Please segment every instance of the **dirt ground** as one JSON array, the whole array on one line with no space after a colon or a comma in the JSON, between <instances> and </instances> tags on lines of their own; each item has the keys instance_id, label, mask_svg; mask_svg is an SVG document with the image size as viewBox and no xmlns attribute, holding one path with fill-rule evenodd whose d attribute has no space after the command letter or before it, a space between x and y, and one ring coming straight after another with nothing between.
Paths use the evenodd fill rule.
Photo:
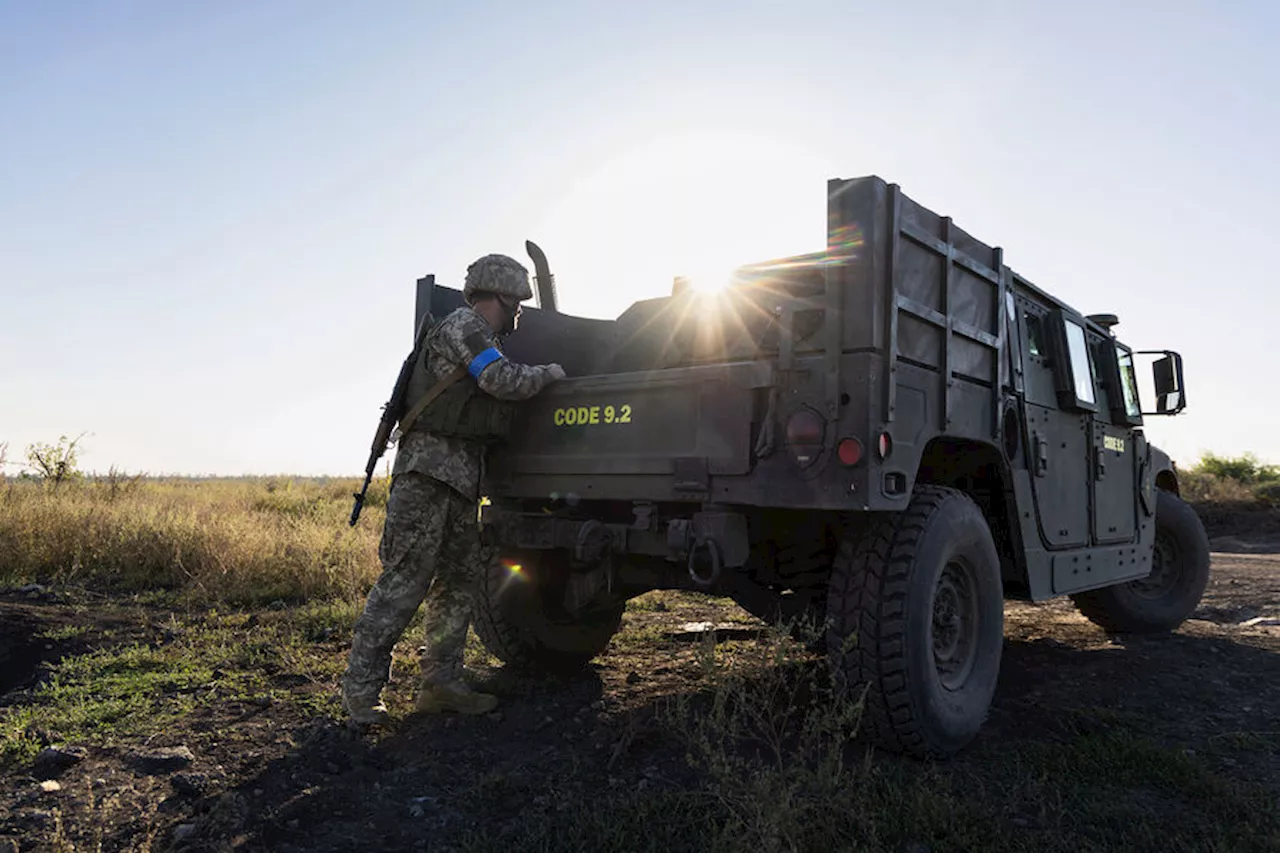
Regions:
<instances>
[{"instance_id":1,"label":"dirt ground","mask_svg":"<svg viewBox=\"0 0 1280 853\"><path fill-rule=\"evenodd\" d=\"M62 750L0 770L0 850L379 850L592 849L628 826L603 826L594 811L625 807L638 826L660 827L669 807L673 822L697 813L704 772L663 725L659 708L678 697L698 694L707 622L718 628L714 640L729 649L753 643L759 624L732 604L692 595L654 593L630 607L612 648L583 675L565 680L523 680L493 667L479 667L504 704L483 718L427 719L406 714L412 668L399 659L391 693L399 721L385 731L357 732L342 724L332 691L345 648L345 634L307 628L306 654L245 665L256 668L254 688L205 697L198 682L230 676L217 670L148 700L191 702L164 725L93 722L98 728L69 740L29 713L22 735ZM1008 603L1004 668L989 720L975 744L949 762L930 764L879 754L858 758L878 780L865 794L904 810L847 849L974 850L973 837L1002 849L1108 849L1099 824L1151 821L1150 835L1133 835L1126 849L1280 849L1264 821L1232 839L1236 818L1214 812L1212 797L1238 801L1238 789L1280 814L1280 556L1215 553L1214 576L1198 615L1172 636L1143 639L1112 637L1082 618L1066 599L1043 605ZM0 721L37 706L46 685L75 657L129 644L158 653L197 617L146 604L118 605L34 588L0 595ZM671 840L625 835L635 840L613 849L673 849ZM1117 750L1142 740L1131 761L1108 779ZM254 639L253 616L238 636ZM787 842L765 842L761 849L789 849Z\"/></svg>"}]
</instances>

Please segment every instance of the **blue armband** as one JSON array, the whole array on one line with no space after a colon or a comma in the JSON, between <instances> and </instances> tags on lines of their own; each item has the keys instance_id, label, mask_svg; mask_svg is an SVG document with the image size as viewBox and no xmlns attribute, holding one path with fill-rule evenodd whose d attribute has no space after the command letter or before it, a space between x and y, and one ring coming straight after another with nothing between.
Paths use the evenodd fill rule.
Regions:
<instances>
[{"instance_id":1,"label":"blue armband","mask_svg":"<svg viewBox=\"0 0 1280 853\"><path fill-rule=\"evenodd\" d=\"M478 380L484 369L494 362L503 358L502 353L492 346L482 352L473 359L468 366L468 370L471 375Z\"/></svg>"}]
</instances>

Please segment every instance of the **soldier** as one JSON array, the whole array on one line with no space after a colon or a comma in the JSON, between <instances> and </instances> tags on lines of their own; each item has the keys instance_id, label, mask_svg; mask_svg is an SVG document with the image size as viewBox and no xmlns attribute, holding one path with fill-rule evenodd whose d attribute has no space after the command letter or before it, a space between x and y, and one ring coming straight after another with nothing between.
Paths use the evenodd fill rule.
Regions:
<instances>
[{"instance_id":1,"label":"soldier","mask_svg":"<svg viewBox=\"0 0 1280 853\"><path fill-rule=\"evenodd\" d=\"M408 387L406 403L411 406L432 391L440 392L399 439L380 550L383 572L370 592L362 615L356 622L348 666L342 680L343 705L353 721L363 724L387 722L388 713L379 696L389 678L393 648L425 597L425 645L421 652L422 683L414 705L418 711L478 714L493 710L497 697L474 691L463 680L463 649L471 617L472 594L482 560L477 513L486 442L506 434L513 401L528 399L565 375L559 364L530 366L509 362L498 349L496 337L516 330L522 301L533 297L526 268L508 256L493 254L478 259L468 268L463 293L466 304L446 317L428 333Z\"/></svg>"}]
</instances>

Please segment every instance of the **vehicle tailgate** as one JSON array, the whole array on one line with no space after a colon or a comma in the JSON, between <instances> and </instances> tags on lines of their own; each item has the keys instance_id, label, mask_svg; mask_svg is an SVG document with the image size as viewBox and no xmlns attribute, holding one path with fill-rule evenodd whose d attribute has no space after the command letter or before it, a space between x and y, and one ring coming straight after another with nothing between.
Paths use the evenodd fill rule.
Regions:
<instances>
[{"instance_id":1,"label":"vehicle tailgate","mask_svg":"<svg viewBox=\"0 0 1280 853\"><path fill-rule=\"evenodd\" d=\"M768 363L746 362L568 379L556 384L526 404L515 436L500 453L498 462L505 474L672 474L681 459L705 460L707 474L746 474L750 469L754 390L771 382Z\"/></svg>"}]
</instances>

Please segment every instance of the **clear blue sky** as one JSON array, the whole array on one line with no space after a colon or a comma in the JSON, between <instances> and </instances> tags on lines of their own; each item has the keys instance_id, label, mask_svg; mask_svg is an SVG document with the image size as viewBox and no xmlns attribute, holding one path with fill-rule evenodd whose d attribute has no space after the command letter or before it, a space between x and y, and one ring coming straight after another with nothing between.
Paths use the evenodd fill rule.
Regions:
<instances>
[{"instance_id":1,"label":"clear blue sky","mask_svg":"<svg viewBox=\"0 0 1280 853\"><path fill-rule=\"evenodd\" d=\"M1231 2L702 3L160 2L153 0L64 3L0 0L0 431L14 458L27 443L85 431L83 464L157 473L357 473L377 417L407 346L415 278L430 271L456 285L470 260L492 250L523 257L523 239L534 238L551 254L564 309L587 316L614 316L634 300L668 292L673 274L823 248L825 179L877 173L980 237L1004 247L1008 264L1081 310L1119 313L1123 339L1144 348L1173 347L1186 356L1191 410L1148 431L1186 465L1204 449L1280 460L1280 403L1275 396L1276 249L1280 246L1280 4Z\"/></svg>"}]
</instances>

